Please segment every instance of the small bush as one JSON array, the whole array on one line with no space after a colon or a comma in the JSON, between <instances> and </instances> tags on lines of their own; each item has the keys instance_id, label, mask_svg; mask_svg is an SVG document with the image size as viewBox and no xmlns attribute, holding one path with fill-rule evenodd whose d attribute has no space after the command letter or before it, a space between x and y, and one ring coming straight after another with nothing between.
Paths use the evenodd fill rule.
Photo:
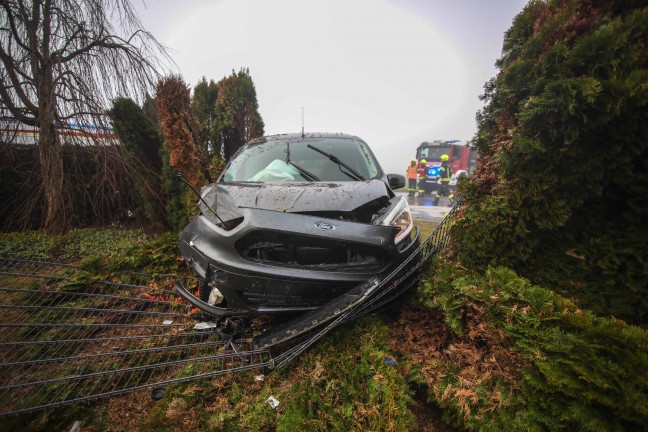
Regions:
<instances>
[{"instance_id":1,"label":"small bush","mask_svg":"<svg viewBox=\"0 0 648 432\"><path fill-rule=\"evenodd\" d=\"M153 238L140 245L134 244L127 248L126 253L123 258L112 263L110 268L117 269L124 269L142 271L155 274L172 273L176 273L181 262L179 258L178 238L175 234L167 232Z\"/></svg>"}]
</instances>

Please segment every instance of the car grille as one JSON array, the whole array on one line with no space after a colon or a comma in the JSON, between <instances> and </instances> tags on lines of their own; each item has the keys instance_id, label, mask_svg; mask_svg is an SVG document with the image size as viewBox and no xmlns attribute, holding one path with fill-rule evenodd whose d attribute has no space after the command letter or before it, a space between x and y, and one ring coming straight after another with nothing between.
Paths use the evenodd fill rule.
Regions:
<instances>
[{"instance_id":1,"label":"car grille","mask_svg":"<svg viewBox=\"0 0 648 432\"><path fill-rule=\"evenodd\" d=\"M389 262L389 255L381 249L356 244L291 234L260 231L256 231L249 234L237 242L236 247L238 252L242 258L251 261L283 266L319 270L377 271L385 267Z\"/></svg>"}]
</instances>

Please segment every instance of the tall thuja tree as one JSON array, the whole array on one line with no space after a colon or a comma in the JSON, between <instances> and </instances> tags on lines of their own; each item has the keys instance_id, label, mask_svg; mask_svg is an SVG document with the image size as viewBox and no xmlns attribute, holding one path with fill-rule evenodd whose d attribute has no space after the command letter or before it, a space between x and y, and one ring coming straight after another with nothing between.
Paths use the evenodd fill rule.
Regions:
<instances>
[{"instance_id":1,"label":"tall thuja tree","mask_svg":"<svg viewBox=\"0 0 648 432\"><path fill-rule=\"evenodd\" d=\"M155 97L152 97L148 94L147 94L142 104L142 109L148 118L158 131L161 135L159 120L157 114L157 110L156 101Z\"/></svg>"},{"instance_id":2,"label":"tall thuja tree","mask_svg":"<svg viewBox=\"0 0 648 432\"><path fill-rule=\"evenodd\" d=\"M189 189L179 195L184 198L179 199L178 194L180 190L178 180L174 178L176 173L181 173L185 175L188 182L198 189L209 180L204 154L197 140L194 121L190 106L190 91L180 76L170 76L161 80L157 86L156 109L164 140L163 169L163 182L165 191L168 197L167 208L172 227L178 229L185 225L196 210L196 198Z\"/></svg>"},{"instance_id":3,"label":"tall thuja tree","mask_svg":"<svg viewBox=\"0 0 648 432\"><path fill-rule=\"evenodd\" d=\"M215 137L214 128L214 120L216 116L216 103L218 92L218 86L215 81L211 80L209 82L203 77L196 85L193 89L193 93L191 101L191 108L196 127L196 137L205 154L211 156L221 151L216 147L214 137Z\"/></svg>"},{"instance_id":4,"label":"tall thuja tree","mask_svg":"<svg viewBox=\"0 0 648 432\"><path fill-rule=\"evenodd\" d=\"M212 178L217 178L221 171L224 164L222 153L221 143L217 136L216 124L216 104L218 93L218 84L212 80L208 81L203 77L193 89L193 93L191 103L191 108L196 128L195 127L196 138L199 144L207 158L209 172Z\"/></svg>"},{"instance_id":5,"label":"tall thuja tree","mask_svg":"<svg viewBox=\"0 0 648 432\"><path fill-rule=\"evenodd\" d=\"M218 95L216 103L216 120L215 124L216 138L216 145L222 147L222 154L227 161L243 144L252 139L264 135L264 123L259 113L255 87L248 69L242 69L237 73L233 71L231 75L218 82Z\"/></svg>"},{"instance_id":6,"label":"tall thuja tree","mask_svg":"<svg viewBox=\"0 0 648 432\"><path fill-rule=\"evenodd\" d=\"M22 123L39 128L38 153L38 168L41 186L34 189L41 190L44 215L43 225L49 232L60 232L70 225L74 210L70 183L63 160L61 132L78 132L79 124L105 126L105 112L116 95L139 97L148 89L152 88L158 75L159 60L167 58L163 48L142 26L128 0L5 0L0 3L0 114L13 116ZM96 209L104 207L102 202L91 202L90 207Z\"/></svg>"},{"instance_id":7,"label":"tall thuja tree","mask_svg":"<svg viewBox=\"0 0 648 432\"><path fill-rule=\"evenodd\" d=\"M619 1L599 2L566 0L546 2L533 1L517 16L506 34L497 77L487 83L483 99L488 103L478 115L478 131L474 142L482 157L475 176L464 188L468 205L457 228L457 239L464 263L474 267L496 264L508 265L529 278L575 296L582 304L601 314L610 314L637 323L648 320L648 231L645 226L648 215L648 43L648 9L640 2Z\"/></svg>"},{"instance_id":8,"label":"tall thuja tree","mask_svg":"<svg viewBox=\"0 0 648 432\"><path fill-rule=\"evenodd\" d=\"M135 187L136 203L136 216L140 221L159 226L165 223L164 197L161 191L162 160L161 156L162 146L162 139L156 127L143 110L132 99L124 98L118 98L113 101L113 106L108 113L111 118L115 132L122 144L121 148Z\"/></svg>"}]
</instances>

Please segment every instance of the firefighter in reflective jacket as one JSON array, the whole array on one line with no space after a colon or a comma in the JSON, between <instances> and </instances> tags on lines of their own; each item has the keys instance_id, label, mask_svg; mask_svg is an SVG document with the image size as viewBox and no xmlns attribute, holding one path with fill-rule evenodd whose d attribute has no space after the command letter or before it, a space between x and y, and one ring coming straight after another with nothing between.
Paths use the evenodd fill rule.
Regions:
<instances>
[{"instance_id":1,"label":"firefighter in reflective jacket","mask_svg":"<svg viewBox=\"0 0 648 432\"><path fill-rule=\"evenodd\" d=\"M449 156L445 154L441 156L441 161L442 161L437 178L440 185L434 200L434 205L438 205L439 201L442 196L447 196L452 204L454 197L449 185L451 178L452 174L452 170L448 162Z\"/></svg>"},{"instance_id":2,"label":"firefighter in reflective jacket","mask_svg":"<svg viewBox=\"0 0 648 432\"><path fill-rule=\"evenodd\" d=\"M425 184L427 177L427 170L428 172L427 161L423 158L418 165L418 179L419 177L418 186L418 190L419 196L425 196Z\"/></svg>"},{"instance_id":3,"label":"firefighter in reflective jacket","mask_svg":"<svg viewBox=\"0 0 648 432\"><path fill-rule=\"evenodd\" d=\"M418 169L417 164L418 162L416 158L412 158L409 166L407 167L406 176L408 180L408 196L414 196L416 191Z\"/></svg>"}]
</instances>

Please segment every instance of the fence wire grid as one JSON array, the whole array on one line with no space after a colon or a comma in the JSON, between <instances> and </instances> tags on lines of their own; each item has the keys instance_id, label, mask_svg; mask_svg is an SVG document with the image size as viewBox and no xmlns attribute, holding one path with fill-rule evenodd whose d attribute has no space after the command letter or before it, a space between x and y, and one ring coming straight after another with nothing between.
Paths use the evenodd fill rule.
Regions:
<instances>
[{"instance_id":1,"label":"fence wire grid","mask_svg":"<svg viewBox=\"0 0 648 432\"><path fill-rule=\"evenodd\" d=\"M15 414L124 393L143 388L163 386L173 383L273 365L269 351L255 349L250 339L230 339L211 326L203 330L196 329L197 321L189 316L189 308L172 289L178 277L173 276L153 277L145 274L123 273L108 280L99 279L75 266L0 258L0 415Z\"/></svg>"},{"instance_id":2,"label":"fence wire grid","mask_svg":"<svg viewBox=\"0 0 648 432\"><path fill-rule=\"evenodd\" d=\"M45 262L0 258L0 416L24 413L121 394L140 389L163 387L170 384L241 371L279 368L286 365L336 327L377 309L386 304L418 282L427 259L443 250L448 245L450 225L461 206L460 200L430 236L422 242L416 252L390 274L379 281L371 293L344 311L335 314L315 327L270 348L259 348L258 339L251 336L233 336L208 323L199 323L189 314L191 307L173 289L178 275L153 276L146 274L122 272L100 277L77 266ZM196 286L197 280L185 280L185 286Z\"/></svg>"}]
</instances>

